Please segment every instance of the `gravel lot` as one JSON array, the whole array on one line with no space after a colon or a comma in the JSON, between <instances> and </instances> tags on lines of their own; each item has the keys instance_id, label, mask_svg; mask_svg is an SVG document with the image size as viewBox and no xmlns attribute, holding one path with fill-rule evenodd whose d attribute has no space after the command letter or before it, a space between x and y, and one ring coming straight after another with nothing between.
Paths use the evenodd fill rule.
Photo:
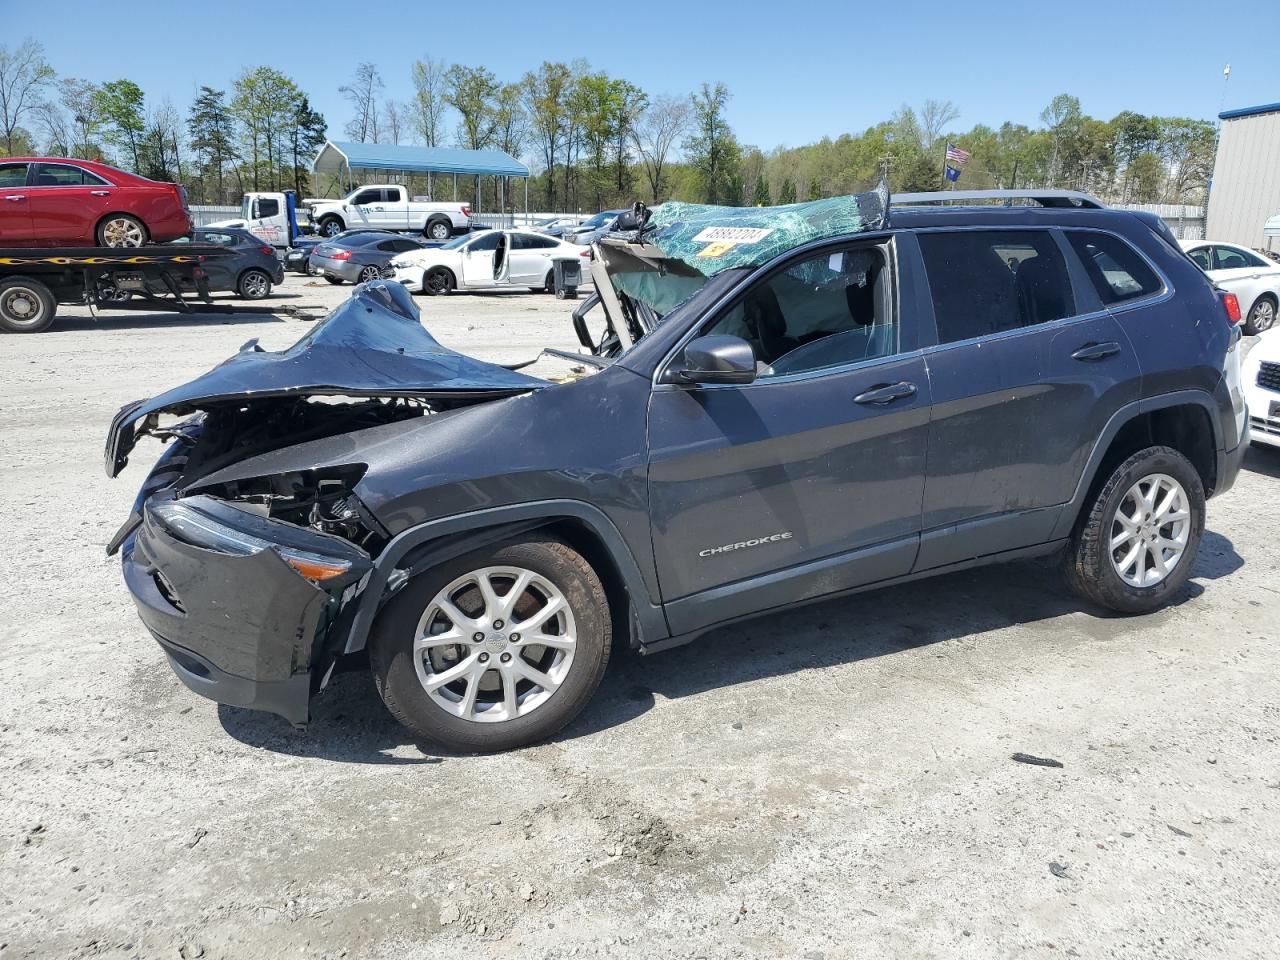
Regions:
<instances>
[{"instance_id":1,"label":"gravel lot","mask_svg":"<svg viewBox=\"0 0 1280 960\"><path fill-rule=\"evenodd\" d=\"M384 712L366 672L342 673L319 701L308 733L270 716L213 705L182 688L141 626L104 545L122 519L156 445L148 443L122 478L107 482L100 466L106 425L119 405L200 374L253 336L270 350L292 343L309 324L268 318L117 315L95 322L71 308L50 333L0 340L0 474L7 531L0 548L9 579L0 631L5 690L0 700L0 960L19 957L525 957L1269 957L1280 951L1280 654L1274 644L1280 625L1280 454L1254 449L1234 491L1210 504L1208 530L1192 581L1171 609L1127 620L1081 606L1042 562L992 568L836 601L720 631L689 647L646 659L618 653L594 705L554 744L487 759L441 755L415 742ZM565 304L529 293L420 300L428 327L447 345L500 361L527 359L542 345L574 346ZM291 277L279 302L333 305L351 290ZM1061 760L1062 770L1011 762L1015 750Z\"/></svg>"}]
</instances>

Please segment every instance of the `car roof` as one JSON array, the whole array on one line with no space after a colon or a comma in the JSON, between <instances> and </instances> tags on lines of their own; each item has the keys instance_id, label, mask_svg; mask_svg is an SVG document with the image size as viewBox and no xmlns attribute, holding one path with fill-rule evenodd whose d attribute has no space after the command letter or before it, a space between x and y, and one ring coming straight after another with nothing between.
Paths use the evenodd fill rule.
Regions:
<instances>
[{"instance_id":1,"label":"car roof","mask_svg":"<svg viewBox=\"0 0 1280 960\"><path fill-rule=\"evenodd\" d=\"M19 163L31 163L68 165L79 166L94 172L119 176L133 182L144 184L160 183L99 161L89 160L80 158L58 157L28 157L6 157L0 158L0 164Z\"/></svg>"}]
</instances>

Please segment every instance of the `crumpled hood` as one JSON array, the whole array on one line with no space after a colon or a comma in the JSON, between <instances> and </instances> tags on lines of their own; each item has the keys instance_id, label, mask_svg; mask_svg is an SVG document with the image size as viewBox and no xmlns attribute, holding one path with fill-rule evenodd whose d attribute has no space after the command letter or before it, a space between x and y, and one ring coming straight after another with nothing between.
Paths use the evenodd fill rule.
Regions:
<instances>
[{"instance_id":1,"label":"crumpled hood","mask_svg":"<svg viewBox=\"0 0 1280 960\"><path fill-rule=\"evenodd\" d=\"M353 295L294 345L280 352L263 351L254 340L247 343L239 352L200 377L157 396L128 404L114 416L107 438L105 464L108 477L120 473L136 440L138 420L160 413L184 414L226 404L278 396L365 396L440 399L464 395L472 399L496 399L547 387L548 382L455 352L439 344L421 324L418 309L402 284L375 280L357 287Z\"/></svg>"}]
</instances>

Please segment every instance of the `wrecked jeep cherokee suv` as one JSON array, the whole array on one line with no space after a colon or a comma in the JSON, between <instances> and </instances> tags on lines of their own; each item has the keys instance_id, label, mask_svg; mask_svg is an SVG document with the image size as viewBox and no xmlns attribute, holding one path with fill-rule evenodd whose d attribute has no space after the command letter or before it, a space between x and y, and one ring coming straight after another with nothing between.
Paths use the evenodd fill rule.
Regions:
<instances>
[{"instance_id":1,"label":"wrecked jeep cherokee suv","mask_svg":"<svg viewBox=\"0 0 1280 960\"><path fill-rule=\"evenodd\" d=\"M885 191L777 208L639 207L594 248L595 295L575 317L586 375L558 384L453 352L430 337L404 287L371 281L288 351L265 352L252 345L197 380L123 409L110 427L105 462L115 476L143 434L169 441L112 545L143 620L189 688L222 703L265 709L300 724L339 660L367 648L377 688L390 711L414 732L460 750L504 750L552 736L582 710L601 680L615 637L644 653L683 643L710 629L788 606L992 562L1061 553L1069 582L1088 601L1128 614L1164 605L1187 581L1204 530L1206 498L1233 484L1248 432L1238 373L1238 305L1212 285L1155 218L1107 209L1081 194L888 197ZM598 306L605 326L597 337L587 327Z\"/></svg>"}]
</instances>

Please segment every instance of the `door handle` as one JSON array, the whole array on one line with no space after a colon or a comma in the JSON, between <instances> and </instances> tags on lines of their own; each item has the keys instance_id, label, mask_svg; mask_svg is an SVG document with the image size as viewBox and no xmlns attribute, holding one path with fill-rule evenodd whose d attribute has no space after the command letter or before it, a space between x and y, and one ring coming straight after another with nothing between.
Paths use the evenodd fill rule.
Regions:
<instances>
[{"instance_id":1,"label":"door handle","mask_svg":"<svg viewBox=\"0 0 1280 960\"><path fill-rule=\"evenodd\" d=\"M1119 343L1110 341L1101 343L1090 343L1086 344L1071 354L1073 359L1088 362L1096 362L1119 353L1122 349Z\"/></svg>"},{"instance_id":2,"label":"door handle","mask_svg":"<svg viewBox=\"0 0 1280 960\"><path fill-rule=\"evenodd\" d=\"M893 384L879 385L854 397L854 403L884 405L899 399L907 398L915 395L918 387L913 383L904 381Z\"/></svg>"},{"instance_id":3,"label":"door handle","mask_svg":"<svg viewBox=\"0 0 1280 960\"><path fill-rule=\"evenodd\" d=\"M110 192L106 190L95 190L91 191L91 196L104 197L110 196Z\"/></svg>"},{"instance_id":4,"label":"door handle","mask_svg":"<svg viewBox=\"0 0 1280 960\"><path fill-rule=\"evenodd\" d=\"M6 195L4 199L10 202L18 202L22 201L26 199L25 195Z\"/></svg>"}]
</instances>

